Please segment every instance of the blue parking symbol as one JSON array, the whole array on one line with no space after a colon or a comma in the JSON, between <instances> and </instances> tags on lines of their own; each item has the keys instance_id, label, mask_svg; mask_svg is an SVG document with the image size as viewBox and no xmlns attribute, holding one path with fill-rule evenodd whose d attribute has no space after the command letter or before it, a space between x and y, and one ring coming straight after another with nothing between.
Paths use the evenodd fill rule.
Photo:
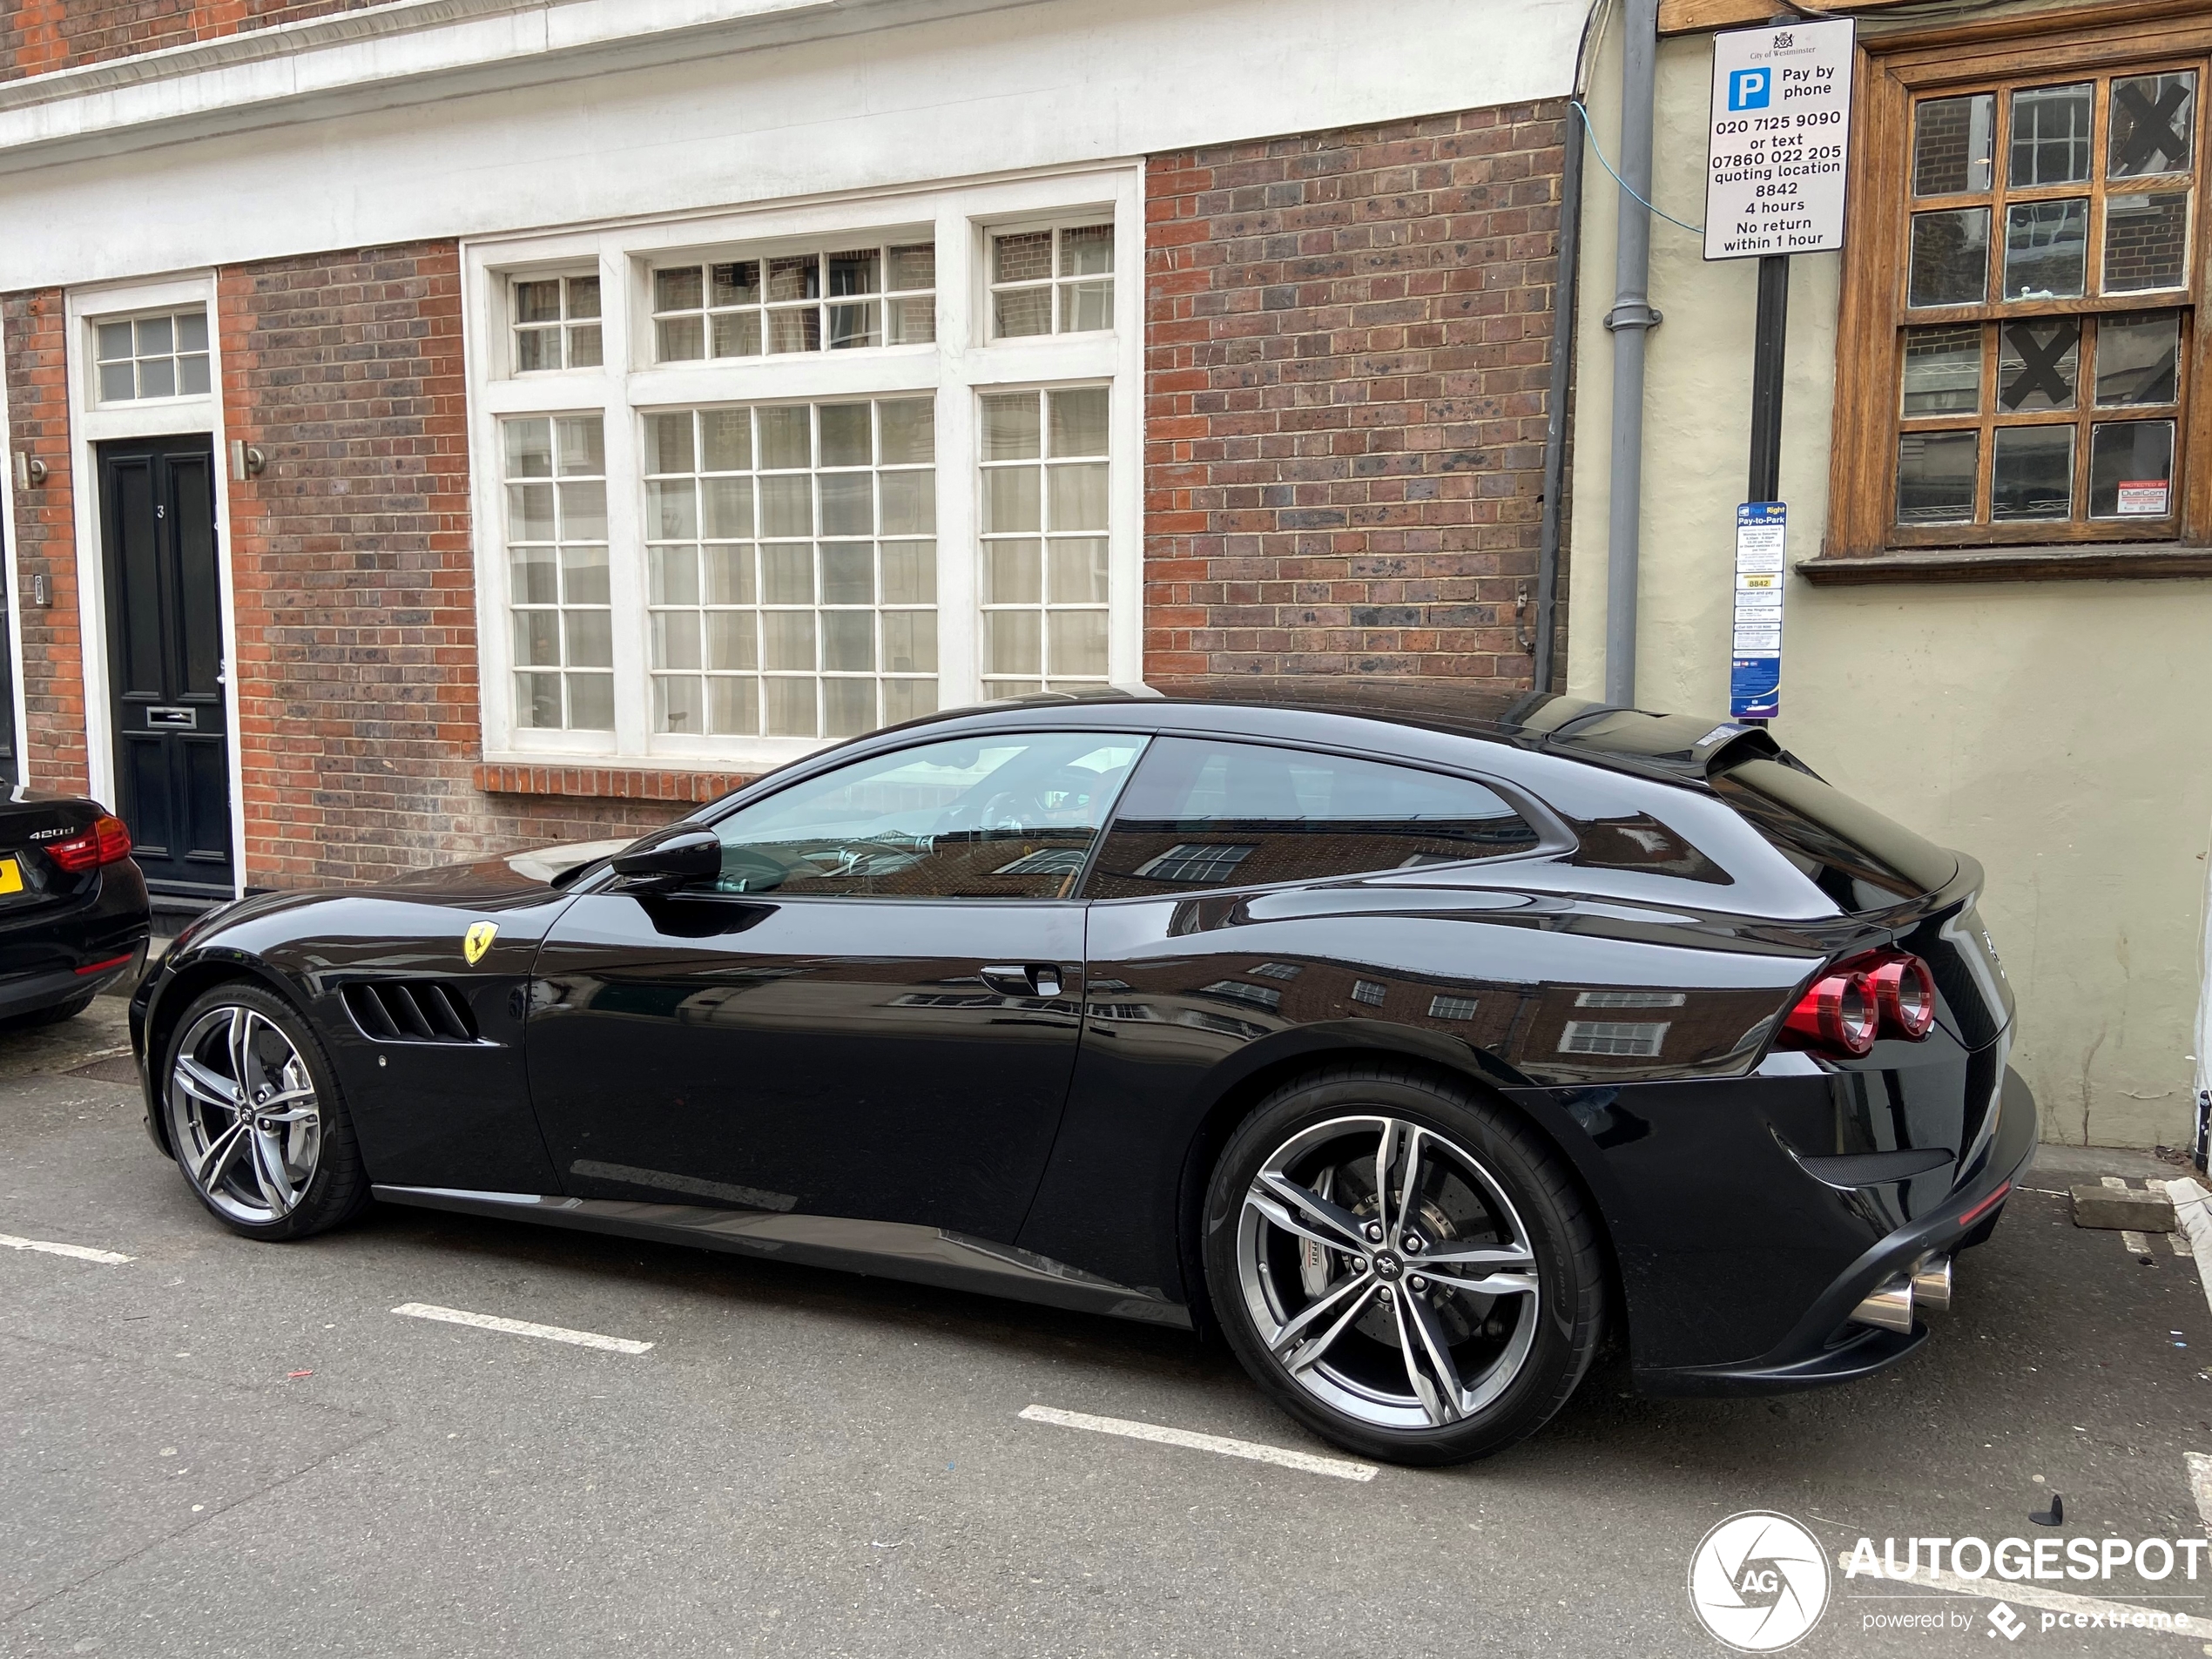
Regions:
<instances>
[{"instance_id":1,"label":"blue parking symbol","mask_svg":"<svg viewBox=\"0 0 2212 1659\"><path fill-rule=\"evenodd\" d=\"M1730 75L1728 107L1731 111L1768 108L1770 98L1771 70L1765 67L1736 70Z\"/></svg>"}]
</instances>

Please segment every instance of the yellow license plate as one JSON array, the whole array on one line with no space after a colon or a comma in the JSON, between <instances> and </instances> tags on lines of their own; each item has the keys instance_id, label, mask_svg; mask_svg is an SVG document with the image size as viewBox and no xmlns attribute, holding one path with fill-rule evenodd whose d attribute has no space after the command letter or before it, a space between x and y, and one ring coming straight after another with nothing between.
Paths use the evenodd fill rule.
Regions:
<instances>
[{"instance_id":1,"label":"yellow license plate","mask_svg":"<svg viewBox=\"0 0 2212 1659\"><path fill-rule=\"evenodd\" d=\"M24 890L20 865L17 859L10 857L0 860L0 894L15 894Z\"/></svg>"}]
</instances>

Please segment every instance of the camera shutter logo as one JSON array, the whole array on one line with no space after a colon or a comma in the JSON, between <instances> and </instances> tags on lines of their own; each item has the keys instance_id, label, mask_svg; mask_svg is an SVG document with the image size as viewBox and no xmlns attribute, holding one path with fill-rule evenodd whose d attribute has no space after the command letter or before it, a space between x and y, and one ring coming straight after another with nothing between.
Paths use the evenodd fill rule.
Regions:
<instances>
[{"instance_id":1,"label":"camera shutter logo","mask_svg":"<svg viewBox=\"0 0 2212 1659\"><path fill-rule=\"evenodd\" d=\"M1725 1519L1705 1535L1692 1556L1689 1583L1691 1607L1710 1634L1726 1645L1747 1652L1773 1652L1793 1645L1814 1626L1828 1603L1831 1585L1828 1561L1818 1540L1794 1519L1770 1512L1746 1512Z\"/></svg>"}]
</instances>

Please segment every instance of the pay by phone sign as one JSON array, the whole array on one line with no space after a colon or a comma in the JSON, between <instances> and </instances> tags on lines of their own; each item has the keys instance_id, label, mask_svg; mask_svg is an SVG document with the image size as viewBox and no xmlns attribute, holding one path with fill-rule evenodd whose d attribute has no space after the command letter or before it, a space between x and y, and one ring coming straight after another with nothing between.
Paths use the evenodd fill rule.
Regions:
<instances>
[{"instance_id":1,"label":"pay by phone sign","mask_svg":"<svg viewBox=\"0 0 2212 1659\"><path fill-rule=\"evenodd\" d=\"M1787 509L1782 502L1750 502L1738 506L1730 685L1730 718L1771 720L1778 715L1781 663Z\"/></svg>"},{"instance_id":2,"label":"pay by phone sign","mask_svg":"<svg viewBox=\"0 0 2212 1659\"><path fill-rule=\"evenodd\" d=\"M1707 260L1834 250L1844 246L1844 215L1855 24L1841 19L1728 32L1715 37L1704 248Z\"/></svg>"}]
</instances>

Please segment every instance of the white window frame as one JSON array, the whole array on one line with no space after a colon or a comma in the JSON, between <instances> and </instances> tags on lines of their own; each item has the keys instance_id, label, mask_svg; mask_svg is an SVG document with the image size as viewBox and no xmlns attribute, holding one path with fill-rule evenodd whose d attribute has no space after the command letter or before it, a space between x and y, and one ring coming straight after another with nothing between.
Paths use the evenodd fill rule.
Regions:
<instances>
[{"instance_id":1,"label":"white window frame","mask_svg":"<svg viewBox=\"0 0 2212 1659\"><path fill-rule=\"evenodd\" d=\"M985 287L982 320L987 335L995 342L1044 339L1099 332L1093 330L1067 330L1059 326L1064 291L1070 287L1099 280L1095 277L1062 276L1059 271L1061 233L1096 223L1097 219L1078 212L1059 212L1045 217L1002 219L986 226L986 240L980 254ZM993 280L990 237L1047 232L1053 234L1051 270L1045 278L1001 284ZM999 335L993 297L1000 292L1045 291L1049 303L1052 327L1041 335ZM1126 274L1120 219L1116 219L1114 244L1115 266L1106 278L1113 283L1117 330Z\"/></svg>"},{"instance_id":2,"label":"white window frame","mask_svg":"<svg viewBox=\"0 0 2212 1659\"><path fill-rule=\"evenodd\" d=\"M503 331L500 341L499 373L505 376L528 375L533 378L597 372L590 367L579 371L570 363L572 330L595 320L570 318L567 314L568 298L566 284L572 280L594 276L595 268L588 263L550 269L516 269L507 272L502 287L498 320ZM517 286L522 282L555 280L562 282L563 317L556 323L525 324L520 320ZM523 370L517 366L516 336L526 329L550 330L560 335L563 361L560 368ZM602 338L601 354L604 365L607 347L604 276L602 280L602 315L597 319Z\"/></svg>"},{"instance_id":3,"label":"white window frame","mask_svg":"<svg viewBox=\"0 0 2212 1659\"><path fill-rule=\"evenodd\" d=\"M178 405L198 405L216 395L214 375L217 361L214 318L212 303L202 306L188 302L86 314L78 326L85 362L85 385L88 413L149 407L169 408ZM173 328L176 318L199 310L206 326L207 343L204 352L185 354L173 348L168 354L172 364L185 354L206 356L210 376L209 389L199 392L175 392L163 395L108 399L103 395L100 382L102 365L98 357L98 331L102 326L129 323L134 329L133 370L135 385L136 364L151 360L138 357L135 348L135 326L139 322L163 317L170 320Z\"/></svg>"},{"instance_id":4,"label":"white window frame","mask_svg":"<svg viewBox=\"0 0 2212 1659\"><path fill-rule=\"evenodd\" d=\"M977 450L981 393L1068 383L1110 382L1109 675L1118 685L1142 679L1143 439L1143 176L1140 164L1121 161L978 185L868 193L759 209L465 241L462 249L483 759L538 765L558 759L658 768L762 772L841 740L652 732L644 552L643 416L647 411L927 391L936 398L940 708L981 699ZM612 733L538 730L516 725L506 562L500 421L508 415L604 412L617 709ZM691 255L750 258L780 243L889 240L931 227L937 246L937 342L655 365L652 354L651 268ZM1116 227L1115 327L1108 331L990 340L987 234L1010 223L1076 223L1110 217ZM515 277L600 273L604 365L518 376L509 372L509 285Z\"/></svg>"}]
</instances>

